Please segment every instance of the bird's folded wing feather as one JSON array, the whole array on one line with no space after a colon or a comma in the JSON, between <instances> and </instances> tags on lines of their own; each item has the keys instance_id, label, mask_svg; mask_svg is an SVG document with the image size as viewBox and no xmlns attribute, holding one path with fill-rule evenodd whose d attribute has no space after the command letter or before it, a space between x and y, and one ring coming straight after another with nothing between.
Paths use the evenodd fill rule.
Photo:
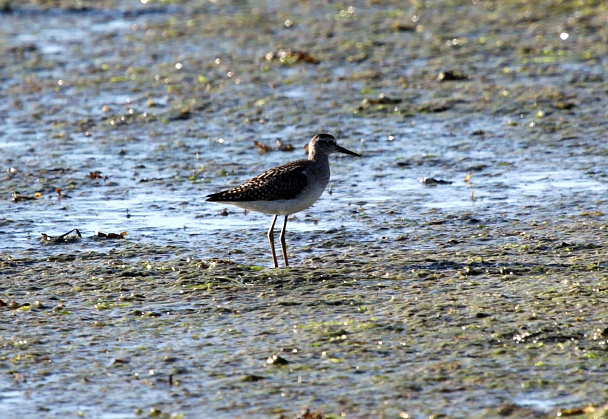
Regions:
<instances>
[{"instance_id":1,"label":"bird's folded wing feather","mask_svg":"<svg viewBox=\"0 0 608 419\"><path fill-rule=\"evenodd\" d=\"M207 201L248 201L292 199L298 196L308 183L306 172L308 160L298 160L269 170L259 175L239 186L226 191L216 193L207 196Z\"/></svg>"}]
</instances>

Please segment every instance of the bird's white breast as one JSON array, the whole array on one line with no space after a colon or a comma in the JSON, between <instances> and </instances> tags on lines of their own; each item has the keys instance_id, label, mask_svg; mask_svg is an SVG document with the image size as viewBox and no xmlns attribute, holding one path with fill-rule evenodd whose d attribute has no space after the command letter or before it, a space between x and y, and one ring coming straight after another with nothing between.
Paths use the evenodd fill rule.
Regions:
<instances>
[{"instance_id":1,"label":"bird's white breast","mask_svg":"<svg viewBox=\"0 0 608 419\"><path fill-rule=\"evenodd\" d=\"M305 187L302 191L296 198L289 200L283 200L263 201L265 200L238 202L240 201L226 202L239 207L253 211L269 214L287 215L296 213L305 210L314 204L322 194L329 180L328 178L325 182L313 182Z\"/></svg>"}]
</instances>

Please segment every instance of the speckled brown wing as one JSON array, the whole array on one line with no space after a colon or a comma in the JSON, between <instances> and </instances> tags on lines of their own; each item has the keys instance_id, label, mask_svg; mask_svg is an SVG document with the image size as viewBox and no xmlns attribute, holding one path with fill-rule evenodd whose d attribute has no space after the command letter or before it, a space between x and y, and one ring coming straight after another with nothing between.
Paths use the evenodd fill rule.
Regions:
<instances>
[{"instance_id":1,"label":"speckled brown wing","mask_svg":"<svg viewBox=\"0 0 608 419\"><path fill-rule=\"evenodd\" d=\"M273 168L261 174L239 186L226 191L211 194L206 197L206 201L215 202L225 201L230 202L259 201L266 201L287 200L296 198L304 188L308 185L308 181L306 171L310 163L308 160L298 160L284 165Z\"/></svg>"}]
</instances>

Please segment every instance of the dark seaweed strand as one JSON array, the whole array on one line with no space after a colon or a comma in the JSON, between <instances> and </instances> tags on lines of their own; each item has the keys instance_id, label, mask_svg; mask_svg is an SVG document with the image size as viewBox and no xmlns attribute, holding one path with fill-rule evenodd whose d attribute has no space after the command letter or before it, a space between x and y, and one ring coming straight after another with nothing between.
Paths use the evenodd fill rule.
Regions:
<instances>
[{"instance_id":1,"label":"dark seaweed strand","mask_svg":"<svg viewBox=\"0 0 608 419\"><path fill-rule=\"evenodd\" d=\"M258 201L287 200L296 198L307 185L308 181L305 171L309 164L309 160L298 160L284 165L273 168L261 174L239 186L228 190L208 195L206 201L214 202L229 201L235 202L240 201Z\"/></svg>"}]
</instances>

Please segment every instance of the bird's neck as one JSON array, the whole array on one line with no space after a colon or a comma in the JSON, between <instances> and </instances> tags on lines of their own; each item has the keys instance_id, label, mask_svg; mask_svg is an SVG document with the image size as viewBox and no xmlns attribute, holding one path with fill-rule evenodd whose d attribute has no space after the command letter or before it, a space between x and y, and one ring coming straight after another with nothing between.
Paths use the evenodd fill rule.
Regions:
<instances>
[{"instance_id":1,"label":"bird's neck","mask_svg":"<svg viewBox=\"0 0 608 419\"><path fill-rule=\"evenodd\" d=\"M328 154L320 152L321 153L317 153L316 150L313 149L309 151L308 160L314 162L322 164L328 164L329 160L329 158Z\"/></svg>"}]
</instances>

